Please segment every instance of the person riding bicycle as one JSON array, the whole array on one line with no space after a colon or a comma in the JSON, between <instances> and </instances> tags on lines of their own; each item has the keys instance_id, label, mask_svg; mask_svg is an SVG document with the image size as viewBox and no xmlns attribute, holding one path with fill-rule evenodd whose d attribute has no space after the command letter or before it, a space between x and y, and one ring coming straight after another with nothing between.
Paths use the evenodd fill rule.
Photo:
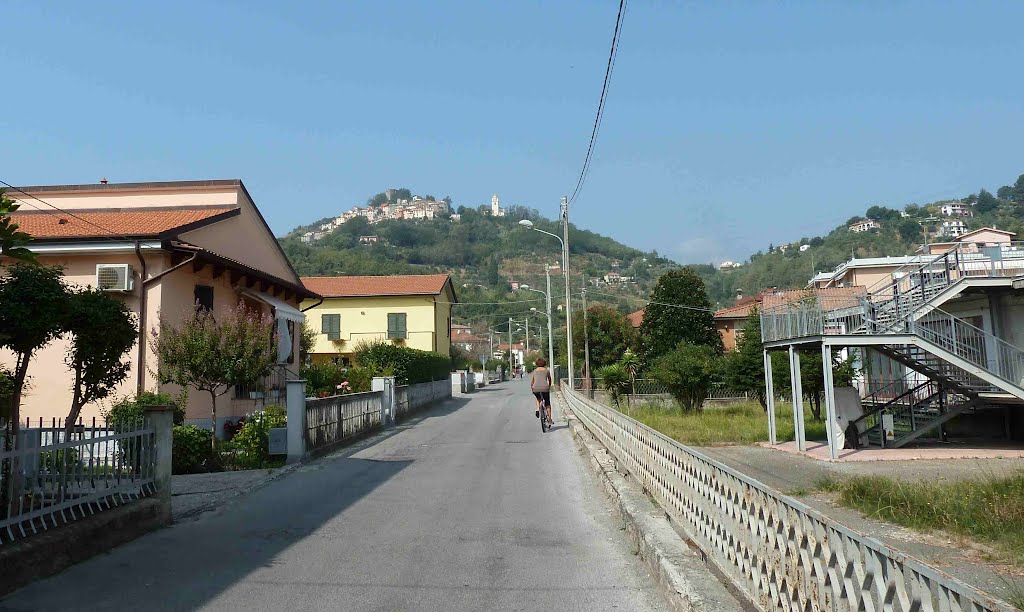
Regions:
<instances>
[{"instance_id":1,"label":"person riding bicycle","mask_svg":"<svg viewBox=\"0 0 1024 612\"><path fill-rule=\"evenodd\" d=\"M544 408L545 412L544 417L550 422L552 422L551 415L550 390L552 381L550 373L546 366L546 361L542 358L538 358L535 363L536 367L530 374L530 382L531 390L537 401L537 409L535 414L539 419L541 416L541 409Z\"/></svg>"}]
</instances>

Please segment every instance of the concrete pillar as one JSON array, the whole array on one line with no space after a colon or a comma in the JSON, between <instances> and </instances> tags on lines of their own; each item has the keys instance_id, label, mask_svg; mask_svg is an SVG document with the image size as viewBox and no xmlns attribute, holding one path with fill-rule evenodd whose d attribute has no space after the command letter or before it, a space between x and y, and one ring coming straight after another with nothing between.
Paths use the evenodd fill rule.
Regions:
<instances>
[{"instance_id":1,"label":"concrete pillar","mask_svg":"<svg viewBox=\"0 0 1024 612\"><path fill-rule=\"evenodd\" d=\"M789 353L793 402L794 436L798 450L802 452L806 450L806 441L802 396L802 375L800 369L800 356L798 351L793 346L789 346Z\"/></svg>"},{"instance_id":2,"label":"concrete pillar","mask_svg":"<svg viewBox=\"0 0 1024 612\"><path fill-rule=\"evenodd\" d=\"M374 377L371 382L371 387L372 391L382 391L381 406L381 424L383 428L395 424L394 388L395 382L395 377Z\"/></svg>"},{"instance_id":3,"label":"concrete pillar","mask_svg":"<svg viewBox=\"0 0 1024 612\"><path fill-rule=\"evenodd\" d=\"M775 396L773 387L772 372L772 365L769 351L764 349L764 364L766 391L766 400L768 417L769 437L769 442L773 445L777 444L777 440L775 418Z\"/></svg>"},{"instance_id":4,"label":"concrete pillar","mask_svg":"<svg viewBox=\"0 0 1024 612\"><path fill-rule=\"evenodd\" d=\"M154 478L157 497L165 509L169 521L171 514L171 485L173 441L173 426L174 406L167 405L163 406L148 406L144 408L144 425L147 429L152 428L154 432L153 442L154 470Z\"/></svg>"},{"instance_id":5,"label":"concrete pillar","mask_svg":"<svg viewBox=\"0 0 1024 612\"><path fill-rule=\"evenodd\" d=\"M466 393L465 373L462 371L451 372L451 390L453 395L456 394Z\"/></svg>"},{"instance_id":6,"label":"concrete pillar","mask_svg":"<svg viewBox=\"0 0 1024 612\"><path fill-rule=\"evenodd\" d=\"M306 430L307 426L306 415L306 381L301 379L286 380L287 437L287 463L292 463L302 460L306 453Z\"/></svg>"},{"instance_id":7,"label":"concrete pillar","mask_svg":"<svg viewBox=\"0 0 1024 612\"><path fill-rule=\"evenodd\" d=\"M824 393L826 413L825 417L827 438L830 459L838 459L837 437L834 432L836 419L835 393L832 369L831 349L829 345L822 343L821 350L824 384Z\"/></svg>"}]
</instances>

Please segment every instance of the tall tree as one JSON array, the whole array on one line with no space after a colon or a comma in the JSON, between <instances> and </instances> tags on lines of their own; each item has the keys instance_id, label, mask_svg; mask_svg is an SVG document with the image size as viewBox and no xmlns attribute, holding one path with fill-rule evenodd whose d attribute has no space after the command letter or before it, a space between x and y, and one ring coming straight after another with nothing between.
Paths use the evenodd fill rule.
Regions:
<instances>
[{"instance_id":1,"label":"tall tree","mask_svg":"<svg viewBox=\"0 0 1024 612\"><path fill-rule=\"evenodd\" d=\"M674 350L681 342L711 347L716 353L721 354L723 350L721 338L714 326L712 305L707 295L704 283L698 274L687 267L666 272L659 278L646 308L640 331L643 360L649 365L662 355Z\"/></svg>"},{"instance_id":2,"label":"tall tree","mask_svg":"<svg viewBox=\"0 0 1024 612\"><path fill-rule=\"evenodd\" d=\"M629 349L635 348L637 337L636 330L623 314L606 305L595 305L587 308L586 329L584 331L584 319L583 312L576 312L573 316L573 342L576 355L583 355L586 340L589 335L589 342L592 370L617 363Z\"/></svg>"},{"instance_id":3,"label":"tall tree","mask_svg":"<svg viewBox=\"0 0 1024 612\"><path fill-rule=\"evenodd\" d=\"M759 314L755 309L745 322L736 344L736 348L726 356L725 371L725 382L730 388L752 394L756 397L763 408L767 409L767 397L763 356L763 348ZM784 352L775 351L770 354L772 361L773 385L777 391L788 388L789 382L789 368L788 359Z\"/></svg>"},{"instance_id":4,"label":"tall tree","mask_svg":"<svg viewBox=\"0 0 1024 612\"><path fill-rule=\"evenodd\" d=\"M999 200L989 192L984 189L981 189L978 194L975 209L978 213L985 213L993 211L998 207Z\"/></svg>"},{"instance_id":5,"label":"tall tree","mask_svg":"<svg viewBox=\"0 0 1024 612\"><path fill-rule=\"evenodd\" d=\"M236 385L251 386L270 373L275 362L277 344L271 318L239 304L235 310L215 317L212 312L198 308L178 326L162 321L159 328L151 331L152 339L159 362L158 378L163 383L172 383L208 392L211 402L211 415L213 434L211 444L216 449L217 398L231 390Z\"/></svg>"},{"instance_id":6,"label":"tall tree","mask_svg":"<svg viewBox=\"0 0 1024 612\"><path fill-rule=\"evenodd\" d=\"M64 316L68 305L69 289L65 282L61 268L21 263L7 268L6 275L0 278L0 348L6 348L15 354L14 383L7 412L11 426L11 434L17 439L20 417L20 403L31 359L35 353L64 332Z\"/></svg>"},{"instance_id":7,"label":"tall tree","mask_svg":"<svg viewBox=\"0 0 1024 612\"><path fill-rule=\"evenodd\" d=\"M65 330L71 334L71 344L67 357L67 363L74 373L72 404L65 425L67 439L84 405L108 397L128 375L131 363L122 359L138 339L137 322L131 310L122 302L99 290L88 289L75 292L70 296L65 317Z\"/></svg>"}]
</instances>

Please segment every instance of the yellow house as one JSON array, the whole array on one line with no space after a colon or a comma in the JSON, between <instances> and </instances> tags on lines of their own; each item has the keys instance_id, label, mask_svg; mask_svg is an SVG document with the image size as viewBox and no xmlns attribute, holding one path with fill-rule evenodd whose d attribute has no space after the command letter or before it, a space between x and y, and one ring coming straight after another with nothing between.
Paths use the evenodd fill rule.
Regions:
<instances>
[{"instance_id":1,"label":"yellow house","mask_svg":"<svg viewBox=\"0 0 1024 612\"><path fill-rule=\"evenodd\" d=\"M301 305L309 324L316 332L316 341L311 353L314 363L334 361L347 364L358 345L364 342L391 341L413 348L450 355L451 305L457 301L450 277L445 274L430 275L303 277L302 282L308 290L323 297L318 300L307 300Z\"/></svg>"}]
</instances>

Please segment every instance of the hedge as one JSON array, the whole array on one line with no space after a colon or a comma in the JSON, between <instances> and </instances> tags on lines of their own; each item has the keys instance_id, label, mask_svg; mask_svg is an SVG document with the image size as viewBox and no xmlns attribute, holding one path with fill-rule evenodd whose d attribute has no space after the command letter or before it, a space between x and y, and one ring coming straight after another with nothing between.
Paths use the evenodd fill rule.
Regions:
<instances>
[{"instance_id":1,"label":"hedge","mask_svg":"<svg viewBox=\"0 0 1024 612\"><path fill-rule=\"evenodd\" d=\"M424 351L386 342L379 341L356 346L355 356L358 363L372 372L374 376L395 376L397 384L413 384L445 379L449 375L451 362L449 357L439 353Z\"/></svg>"}]
</instances>

